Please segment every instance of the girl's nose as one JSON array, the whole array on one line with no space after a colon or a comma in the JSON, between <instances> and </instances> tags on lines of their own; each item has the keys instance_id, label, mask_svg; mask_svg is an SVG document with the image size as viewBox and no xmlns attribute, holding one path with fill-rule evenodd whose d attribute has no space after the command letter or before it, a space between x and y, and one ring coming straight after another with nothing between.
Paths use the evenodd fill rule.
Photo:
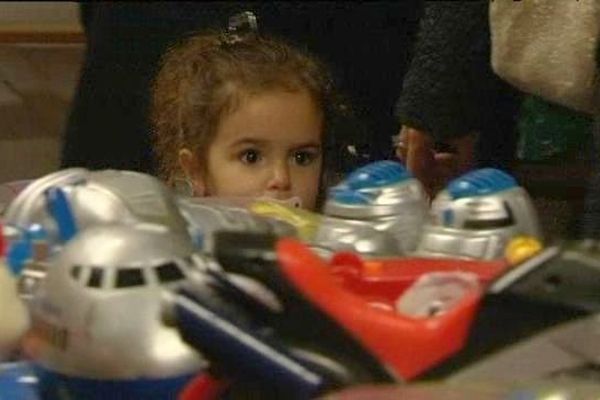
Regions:
<instances>
[{"instance_id":1,"label":"girl's nose","mask_svg":"<svg viewBox=\"0 0 600 400\"><path fill-rule=\"evenodd\" d=\"M268 185L268 190L286 191L290 190L291 184L289 166L287 162L279 162L272 166L271 176Z\"/></svg>"}]
</instances>

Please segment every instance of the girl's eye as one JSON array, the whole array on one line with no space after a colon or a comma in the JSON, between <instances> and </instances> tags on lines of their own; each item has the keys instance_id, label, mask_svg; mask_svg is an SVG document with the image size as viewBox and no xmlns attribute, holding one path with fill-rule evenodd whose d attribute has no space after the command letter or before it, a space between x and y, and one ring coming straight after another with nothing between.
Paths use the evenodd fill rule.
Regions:
<instances>
[{"instance_id":1,"label":"girl's eye","mask_svg":"<svg viewBox=\"0 0 600 400\"><path fill-rule=\"evenodd\" d=\"M296 164L302 166L306 166L312 163L317 157L317 153L309 151L298 151L293 154L293 159Z\"/></svg>"},{"instance_id":2,"label":"girl's eye","mask_svg":"<svg viewBox=\"0 0 600 400\"><path fill-rule=\"evenodd\" d=\"M261 160L261 156L258 150L253 149L249 149L244 151L243 151L240 156L241 161L246 164L254 164Z\"/></svg>"}]
</instances>

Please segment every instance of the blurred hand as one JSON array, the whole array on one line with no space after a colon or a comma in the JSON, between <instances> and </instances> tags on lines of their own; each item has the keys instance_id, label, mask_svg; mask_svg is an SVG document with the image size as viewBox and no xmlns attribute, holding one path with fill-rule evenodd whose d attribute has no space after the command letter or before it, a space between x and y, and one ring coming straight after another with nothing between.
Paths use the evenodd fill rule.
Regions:
<instances>
[{"instance_id":1,"label":"blurred hand","mask_svg":"<svg viewBox=\"0 0 600 400\"><path fill-rule=\"evenodd\" d=\"M396 156L405 164L407 168L423 185L431 198L440 190L444 188L449 181L473 168L474 162L474 152L477 134L473 133L454 139L449 140L441 146L427 133L404 125L400 130L398 143L396 149Z\"/></svg>"}]
</instances>

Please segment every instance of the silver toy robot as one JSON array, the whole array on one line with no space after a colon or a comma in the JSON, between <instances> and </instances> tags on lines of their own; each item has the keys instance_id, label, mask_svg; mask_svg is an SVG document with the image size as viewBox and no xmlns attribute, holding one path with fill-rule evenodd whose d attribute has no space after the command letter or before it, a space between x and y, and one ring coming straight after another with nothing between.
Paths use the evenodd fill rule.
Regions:
<instances>
[{"instance_id":1,"label":"silver toy robot","mask_svg":"<svg viewBox=\"0 0 600 400\"><path fill-rule=\"evenodd\" d=\"M379 161L358 169L349 175L344 181L330 189L324 209L325 217L318 230L314 241L316 246L332 250L351 249L365 255L398 255L405 254L415 249L419 239L421 227L426 217L428 204L427 197L421 185L401 164L391 161Z\"/></svg>"},{"instance_id":2,"label":"silver toy robot","mask_svg":"<svg viewBox=\"0 0 600 400\"><path fill-rule=\"evenodd\" d=\"M530 198L524 189L518 185L512 177L502 171L488 168L473 171L462 176L449 183L445 189L437 195L432 203L429 220L424 226L421 239L416 250L416 255L487 260L502 258L506 247L511 239L521 235L530 237L542 241L537 215Z\"/></svg>"}]
</instances>

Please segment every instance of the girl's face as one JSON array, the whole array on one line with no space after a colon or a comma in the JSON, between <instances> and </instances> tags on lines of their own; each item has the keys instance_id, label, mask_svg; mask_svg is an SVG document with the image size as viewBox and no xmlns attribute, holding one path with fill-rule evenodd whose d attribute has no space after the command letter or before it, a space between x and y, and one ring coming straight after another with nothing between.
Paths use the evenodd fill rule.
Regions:
<instances>
[{"instance_id":1,"label":"girl's face","mask_svg":"<svg viewBox=\"0 0 600 400\"><path fill-rule=\"evenodd\" d=\"M295 197L300 199L304 208L315 209L319 187L322 164L322 142L323 118L307 91L290 92L281 90L267 92L246 97L234 112L225 116L220 122L215 138L208 149L205 168L201 164L199 158L185 149L180 152L180 161L184 170L191 179L197 194L209 196L241 196L264 197L285 200Z\"/></svg>"}]
</instances>

